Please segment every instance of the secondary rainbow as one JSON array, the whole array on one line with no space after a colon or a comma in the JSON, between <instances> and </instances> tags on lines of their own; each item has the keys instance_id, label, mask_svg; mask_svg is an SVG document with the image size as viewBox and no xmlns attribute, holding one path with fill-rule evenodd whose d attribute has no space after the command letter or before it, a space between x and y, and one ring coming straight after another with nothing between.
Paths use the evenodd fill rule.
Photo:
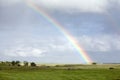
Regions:
<instances>
[{"instance_id":1,"label":"secondary rainbow","mask_svg":"<svg viewBox=\"0 0 120 80\"><path fill-rule=\"evenodd\" d=\"M26 2L28 6L37 12L42 16L53 25L59 30L63 33L63 34L68 40L76 49L80 55L81 57L87 64L92 63L92 61L88 55L84 50L79 44L75 38L65 29L64 28L59 22L54 19L42 9L39 7L34 3L30 0L27 0Z\"/></svg>"}]
</instances>

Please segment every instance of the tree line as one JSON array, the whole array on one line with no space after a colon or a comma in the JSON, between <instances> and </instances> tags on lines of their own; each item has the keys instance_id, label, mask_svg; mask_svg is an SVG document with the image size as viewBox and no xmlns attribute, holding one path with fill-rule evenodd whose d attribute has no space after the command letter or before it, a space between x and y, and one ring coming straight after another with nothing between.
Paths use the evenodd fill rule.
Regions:
<instances>
[{"instance_id":1,"label":"tree line","mask_svg":"<svg viewBox=\"0 0 120 80\"><path fill-rule=\"evenodd\" d=\"M15 61L10 61L12 62L8 61L4 61L6 62L2 61L1 60L0 65L9 66L37 66L35 62L31 62L23 61L25 62Z\"/></svg>"}]
</instances>

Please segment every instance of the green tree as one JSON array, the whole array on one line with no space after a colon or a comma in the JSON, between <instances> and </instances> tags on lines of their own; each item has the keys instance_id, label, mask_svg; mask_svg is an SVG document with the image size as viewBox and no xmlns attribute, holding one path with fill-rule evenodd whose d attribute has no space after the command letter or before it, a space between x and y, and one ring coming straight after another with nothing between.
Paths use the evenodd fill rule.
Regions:
<instances>
[{"instance_id":1,"label":"green tree","mask_svg":"<svg viewBox=\"0 0 120 80\"><path fill-rule=\"evenodd\" d=\"M94 62L91 64L95 65L98 63Z\"/></svg>"},{"instance_id":2,"label":"green tree","mask_svg":"<svg viewBox=\"0 0 120 80\"><path fill-rule=\"evenodd\" d=\"M20 66L20 61L16 61L15 64L16 66Z\"/></svg>"},{"instance_id":3,"label":"green tree","mask_svg":"<svg viewBox=\"0 0 120 80\"><path fill-rule=\"evenodd\" d=\"M14 61L11 62L12 66L15 66L16 62Z\"/></svg>"},{"instance_id":4,"label":"green tree","mask_svg":"<svg viewBox=\"0 0 120 80\"><path fill-rule=\"evenodd\" d=\"M34 67L37 65L33 62L29 64L33 67Z\"/></svg>"},{"instance_id":5,"label":"green tree","mask_svg":"<svg viewBox=\"0 0 120 80\"><path fill-rule=\"evenodd\" d=\"M11 62L12 66L20 66L20 61L13 61Z\"/></svg>"}]
</instances>

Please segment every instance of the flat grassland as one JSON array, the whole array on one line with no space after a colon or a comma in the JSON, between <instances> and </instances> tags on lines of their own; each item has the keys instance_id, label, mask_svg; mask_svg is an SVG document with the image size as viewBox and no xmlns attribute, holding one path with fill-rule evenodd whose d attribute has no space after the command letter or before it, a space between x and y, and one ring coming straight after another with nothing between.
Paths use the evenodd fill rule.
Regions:
<instances>
[{"instance_id":1,"label":"flat grassland","mask_svg":"<svg viewBox=\"0 0 120 80\"><path fill-rule=\"evenodd\" d=\"M0 80L120 80L120 65L73 65L69 66L71 65L67 65L65 66L59 66L53 67L49 66L35 67L10 67L8 68L9 67L0 68Z\"/></svg>"}]
</instances>

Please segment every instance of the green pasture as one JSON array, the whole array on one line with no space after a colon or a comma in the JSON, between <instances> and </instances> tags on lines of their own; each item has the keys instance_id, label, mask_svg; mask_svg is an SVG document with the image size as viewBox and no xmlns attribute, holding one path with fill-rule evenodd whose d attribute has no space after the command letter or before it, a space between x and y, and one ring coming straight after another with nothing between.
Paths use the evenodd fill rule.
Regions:
<instances>
[{"instance_id":1,"label":"green pasture","mask_svg":"<svg viewBox=\"0 0 120 80\"><path fill-rule=\"evenodd\" d=\"M101 65L102 66L98 65L89 66L87 64L86 66L81 65L79 69L75 68L79 66L60 67L62 66L52 67L48 67L44 68L45 66L41 68L42 67L8 67L0 68L0 80L120 80L120 69L117 67L115 67L119 65L117 65L111 66L112 69L108 68L104 65L105 66ZM110 65L108 66L109 68L110 66Z\"/></svg>"}]
</instances>

